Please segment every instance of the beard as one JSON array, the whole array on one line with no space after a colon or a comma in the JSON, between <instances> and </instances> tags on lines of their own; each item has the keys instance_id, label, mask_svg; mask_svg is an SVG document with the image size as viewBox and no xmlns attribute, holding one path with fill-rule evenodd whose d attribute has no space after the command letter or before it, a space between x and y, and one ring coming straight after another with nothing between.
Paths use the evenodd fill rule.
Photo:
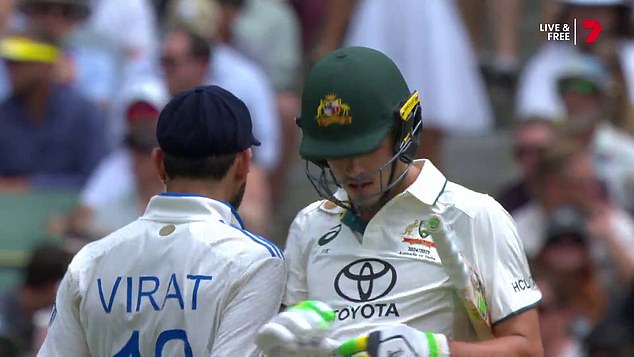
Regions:
<instances>
[{"instance_id":1,"label":"beard","mask_svg":"<svg viewBox=\"0 0 634 357\"><path fill-rule=\"evenodd\" d=\"M230 200L229 203L230 204L237 210L240 206L242 202L245 193L246 187L246 182L244 182L238 189L238 190Z\"/></svg>"}]
</instances>

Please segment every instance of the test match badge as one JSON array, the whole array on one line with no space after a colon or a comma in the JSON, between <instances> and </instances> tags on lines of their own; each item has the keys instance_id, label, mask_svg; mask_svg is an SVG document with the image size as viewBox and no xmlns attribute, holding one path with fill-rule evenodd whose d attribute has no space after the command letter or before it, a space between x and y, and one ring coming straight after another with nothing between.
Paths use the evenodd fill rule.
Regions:
<instances>
[{"instance_id":1,"label":"test match badge","mask_svg":"<svg viewBox=\"0 0 634 357\"><path fill-rule=\"evenodd\" d=\"M337 97L335 94L330 94L324 97L326 98L320 100L320 103L317 109L317 114L316 118L319 126L327 127L332 124L349 125L352 123L352 118L350 115L350 106L342 101L342 99Z\"/></svg>"}]
</instances>

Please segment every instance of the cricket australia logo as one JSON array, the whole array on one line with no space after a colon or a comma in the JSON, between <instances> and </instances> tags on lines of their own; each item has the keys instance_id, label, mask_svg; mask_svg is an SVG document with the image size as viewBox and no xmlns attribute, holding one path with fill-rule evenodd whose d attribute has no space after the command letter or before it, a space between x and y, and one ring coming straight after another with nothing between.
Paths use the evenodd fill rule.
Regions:
<instances>
[{"instance_id":1,"label":"cricket australia logo","mask_svg":"<svg viewBox=\"0 0 634 357\"><path fill-rule=\"evenodd\" d=\"M343 103L342 99L337 97L335 94L330 94L321 99L317 111L316 119L319 126L326 127L332 124L349 125L352 123L352 118L350 115L350 105Z\"/></svg>"}]
</instances>

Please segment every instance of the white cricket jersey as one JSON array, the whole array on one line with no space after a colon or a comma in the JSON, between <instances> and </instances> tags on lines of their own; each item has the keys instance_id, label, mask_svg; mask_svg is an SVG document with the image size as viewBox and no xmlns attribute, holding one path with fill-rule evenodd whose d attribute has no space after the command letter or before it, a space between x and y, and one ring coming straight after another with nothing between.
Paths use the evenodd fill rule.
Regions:
<instances>
[{"instance_id":1,"label":"white cricket jersey","mask_svg":"<svg viewBox=\"0 0 634 357\"><path fill-rule=\"evenodd\" d=\"M259 328L279 311L286 275L285 264L281 252L271 243L243 229L238 215L228 204L199 196L165 193L151 198L143 217L100 240L87 245L75 256L58 290L56 305L45 342L38 355L43 357L130 356L198 357L203 356L251 356L256 354L254 335Z\"/></svg>"},{"instance_id":2,"label":"white cricket jersey","mask_svg":"<svg viewBox=\"0 0 634 357\"><path fill-rule=\"evenodd\" d=\"M289 273L284 304L291 305L305 299L314 299L326 302L336 310L336 319L332 337L342 340L355 337L385 323L399 322L424 331L442 333L453 339L468 341L477 340L462 303L458 298L441 263L434 245L433 236L424 228L431 214L440 215L448 229L455 232L455 243L480 274L491 320L495 323L522 311L534 307L542 297L531 276L524 251L513 222L507 212L490 196L478 193L448 181L429 161L415 161L418 166L423 165L421 173L408 189L391 200L370 220L363 234L355 232L340 220L344 210L327 201L317 202L302 210L294 220L289 233L285 255L289 268Z\"/></svg>"}]
</instances>

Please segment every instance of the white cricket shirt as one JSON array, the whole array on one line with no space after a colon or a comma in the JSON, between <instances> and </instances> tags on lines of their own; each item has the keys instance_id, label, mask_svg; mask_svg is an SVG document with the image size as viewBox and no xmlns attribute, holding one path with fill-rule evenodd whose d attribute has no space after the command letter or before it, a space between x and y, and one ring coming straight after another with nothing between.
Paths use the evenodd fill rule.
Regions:
<instances>
[{"instance_id":1,"label":"white cricket shirt","mask_svg":"<svg viewBox=\"0 0 634 357\"><path fill-rule=\"evenodd\" d=\"M227 356L231 357L256 355L254 336L259 327L279 311L286 276L285 265L281 252L271 243L242 229L240 218L230 206L222 202L198 196L166 193L153 197L142 217L108 236L86 246L75 256L58 290L56 305L45 342L38 355L43 357L130 356Z\"/></svg>"},{"instance_id":2,"label":"white cricket shirt","mask_svg":"<svg viewBox=\"0 0 634 357\"><path fill-rule=\"evenodd\" d=\"M344 210L326 201L317 202L302 210L294 220L289 233L285 255L290 268L284 304L291 305L305 299L314 299L326 302L336 309L336 319L332 337L342 340L354 337L386 323L400 322L423 331L442 333L455 340L474 341L476 337L462 304L455 293L434 246L433 238L424 228L431 213L440 215L448 229L455 232L455 244L478 270L484 287L488 310L494 323L535 306L542 297L531 276L524 251L513 222L507 212L490 196L478 193L448 181L429 161L415 161L415 165L424 165L418 178L408 189L391 200L370 220L363 234L354 232L339 219Z\"/></svg>"}]
</instances>

